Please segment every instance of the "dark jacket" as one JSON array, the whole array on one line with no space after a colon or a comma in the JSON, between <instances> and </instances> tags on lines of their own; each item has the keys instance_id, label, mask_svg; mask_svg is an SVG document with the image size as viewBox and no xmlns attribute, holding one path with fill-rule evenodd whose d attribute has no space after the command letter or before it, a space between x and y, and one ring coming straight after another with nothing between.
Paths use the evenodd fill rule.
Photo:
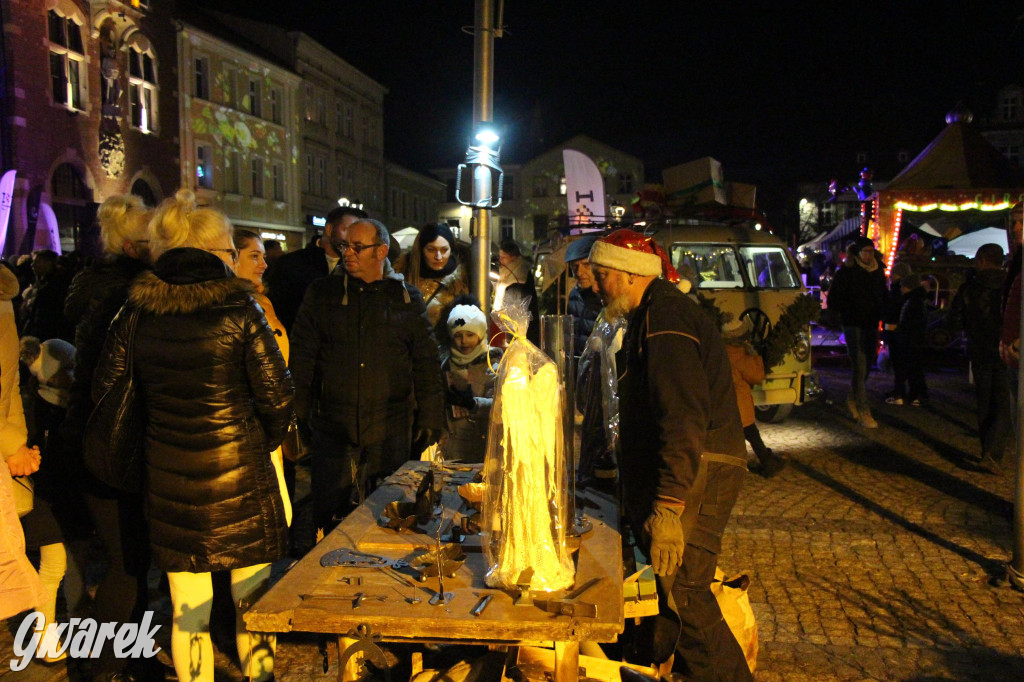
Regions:
<instances>
[{"instance_id":1,"label":"dark jacket","mask_svg":"<svg viewBox=\"0 0 1024 682\"><path fill-rule=\"evenodd\" d=\"M969 359L976 364L993 364L1001 362L998 349L1003 318L1001 310L1001 293L1004 285L1005 273L1002 269L984 269L976 272L975 276L960 286L951 305L948 320L953 329L965 331L967 339L967 354Z\"/></svg>"},{"instance_id":2,"label":"dark jacket","mask_svg":"<svg viewBox=\"0 0 1024 682\"><path fill-rule=\"evenodd\" d=\"M729 361L719 331L701 307L665 280L657 279L646 289L640 304L628 317L626 337L618 357L621 453L620 472L626 509L635 524L643 524L656 498L683 502L690 496L702 453L710 452L746 458L746 450Z\"/></svg>"},{"instance_id":3,"label":"dark jacket","mask_svg":"<svg viewBox=\"0 0 1024 682\"><path fill-rule=\"evenodd\" d=\"M400 275L394 274L369 284L340 272L317 281L309 287L289 337L291 342L290 365L296 384L296 415L315 429L334 434L352 446L376 445L385 442L387 418L403 411L408 414L411 397L415 396L418 412L415 422L417 427L443 430L445 425L444 405L438 349L426 318L422 297L416 288L406 285Z\"/></svg>"},{"instance_id":4,"label":"dark jacket","mask_svg":"<svg viewBox=\"0 0 1024 682\"><path fill-rule=\"evenodd\" d=\"M887 293L884 270L880 262L872 272L859 265L857 257L849 257L836 273L828 293L827 306L840 314L843 326L866 328L876 328L883 314Z\"/></svg>"},{"instance_id":5,"label":"dark jacket","mask_svg":"<svg viewBox=\"0 0 1024 682\"><path fill-rule=\"evenodd\" d=\"M924 348L927 344L927 293L922 286L917 286L903 295L901 310L897 330L897 335L905 351Z\"/></svg>"},{"instance_id":6,"label":"dark jacket","mask_svg":"<svg viewBox=\"0 0 1024 682\"><path fill-rule=\"evenodd\" d=\"M328 262L324 250L315 242L304 248L281 256L265 274L267 293L276 313L289 335L308 287L312 282L328 275Z\"/></svg>"},{"instance_id":7,"label":"dark jacket","mask_svg":"<svg viewBox=\"0 0 1024 682\"><path fill-rule=\"evenodd\" d=\"M67 414L61 427L65 440L75 453L81 453L81 441L85 425L94 405L90 394L94 373L99 363L110 323L126 301L130 283L148 267L142 261L122 255L111 258L79 272L71 282L64 304L64 315L75 328L75 368ZM78 470L84 474L84 466Z\"/></svg>"},{"instance_id":8,"label":"dark jacket","mask_svg":"<svg viewBox=\"0 0 1024 682\"><path fill-rule=\"evenodd\" d=\"M55 267L51 272L30 287L24 294L23 309L23 328L20 335L34 336L42 341L57 338L70 342L74 341L74 327L64 316L64 303L68 292L71 276L61 268Z\"/></svg>"},{"instance_id":9,"label":"dark jacket","mask_svg":"<svg viewBox=\"0 0 1024 682\"><path fill-rule=\"evenodd\" d=\"M570 293L567 309L567 314L574 316L574 352L577 356L581 354L592 331L598 315L604 306L599 295L590 289L582 290L577 284Z\"/></svg>"},{"instance_id":10,"label":"dark jacket","mask_svg":"<svg viewBox=\"0 0 1024 682\"><path fill-rule=\"evenodd\" d=\"M152 272L141 274L131 287L128 305L142 309L133 345L133 368L137 389L146 406L147 505L153 558L160 570L201 572L239 568L281 559L287 550L287 529L282 499L270 452L279 445L290 421L293 385L274 336L262 312L251 296L252 284L234 277L218 258L198 249L180 248L163 253ZM126 314L114 318L94 380L93 397L98 399L123 371L126 354Z\"/></svg>"}]
</instances>

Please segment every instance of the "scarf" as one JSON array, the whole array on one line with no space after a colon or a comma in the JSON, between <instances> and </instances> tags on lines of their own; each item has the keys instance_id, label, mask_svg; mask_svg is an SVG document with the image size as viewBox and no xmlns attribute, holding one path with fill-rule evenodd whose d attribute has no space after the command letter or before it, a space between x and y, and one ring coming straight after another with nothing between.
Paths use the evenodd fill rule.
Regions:
<instances>
[{"instance_id":1,"label":"scarf","mask_svg":"<svg viewBox=\"0 0 1024 682\"><path fill-rule=\"evenodd\" d=\"M470 364L489 349L488 345L483 339L481 342L468 353L463 353L453 346L450 349L452 363L458 366L465 366Z\"/></svg>"}]
</instances>

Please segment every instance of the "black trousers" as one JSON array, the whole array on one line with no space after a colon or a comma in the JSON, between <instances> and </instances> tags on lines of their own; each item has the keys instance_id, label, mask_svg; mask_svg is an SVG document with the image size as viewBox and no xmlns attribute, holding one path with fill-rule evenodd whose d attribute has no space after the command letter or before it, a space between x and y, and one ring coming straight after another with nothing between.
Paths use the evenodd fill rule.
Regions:
<instances>
[{"instance_id":1,"label":"black trousers","mask_svg":"<svg viewBox=\"0 0 1024 682\"><path fill-rule=\"evenodd\" d=\"M658 577L659 615L646 619L639 632L636 650L638 663L664 662L674 652L673 670L685 676L686 681L745 682L753 680L741 648L724 620L716 598L709 588L714 577L723 533L741 488L745 470L739 467L711 461L708 465L708 476L700 512L695 528L687 539L682 565L674 576Z\"/></svg>"},{"instance_id":2,"label":"black trousers","mask_svg":"<svg viewBox=\"0 0 1024 682\"><path fill-rule=\"evenodd\" d=\"M994 363L972 363L982 455L987 455L998 461L1002 460L1012 432L1012 412L1011 407L1014 403L1010 387L1010 369L997 359Z\"/></svg>"}]
</instances>

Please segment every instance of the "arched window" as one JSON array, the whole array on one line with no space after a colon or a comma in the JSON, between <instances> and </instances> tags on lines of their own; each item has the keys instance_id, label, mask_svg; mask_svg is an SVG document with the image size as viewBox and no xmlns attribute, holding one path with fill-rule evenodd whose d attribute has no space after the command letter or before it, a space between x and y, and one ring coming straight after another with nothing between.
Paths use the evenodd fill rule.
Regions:
<instances>
[{"instance_id":1,"label":"arched window","mask_svg":"<svg viewBox=\"0 0 1024 682\"><path fill-rule=\"evenodd\" d=\"M79 17L65 15L56 10L48 10L48 30L51 88L54 103L63 105L73 110L83 110L86 99L85 80L86 69L82 33L82 24Z\"/></svg>"},{"instance_id":2,"label":"arched window","mask_svg":"<svg viewBox=\"0 0 1024 682\"><path fill-rule=\"evenodd\" d=\"M72 248L81 248L83 232L90 227L95 217L95 209L92 192L84 182L79 170L72 163L63 163L55 168L51 180L52 208L57 220L61 243L68 251Z\"/></svg>"},{"instance_id":3,"label":"arched window","mask_svg":"<svg viewBox=\"0 0 1024 682\"><path fill-rule=\"evenodd\" d=\"M136 39L128 47L128 84L131 119L131 123L133 127L147 133L154 133L157 129L157 89L156 60L148 41Z\"/></svg>"},{"instance_id":4,"label":"arched window","mask_svg":"<svg viewBox=\"0 0 1024 682\"><path fill-rule=\"evenodd\" d=\"M132 185L130 193L141 198L147 207L155 207L157 203L156 197L151 187L146 181L140 178L135 181Z\"/></svg>"}]
</instances>

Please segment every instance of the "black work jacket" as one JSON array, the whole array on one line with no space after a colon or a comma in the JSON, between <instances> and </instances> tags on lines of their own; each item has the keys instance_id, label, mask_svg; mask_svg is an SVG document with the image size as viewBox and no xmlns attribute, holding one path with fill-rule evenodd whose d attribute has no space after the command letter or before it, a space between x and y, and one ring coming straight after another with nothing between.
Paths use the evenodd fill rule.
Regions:
<instances>
[{"instance_id":1,"label":"black work jacket","mask_svg":"<svg viewBox=\"0 0 1024 682\"><path fill-rule=\"evenodd\" d=\"M377 445L385 441L388 417L409 409L413 395L417 406L416 427L441 430L445 427L444 404L438 348L425 315L425 306L417 288L407 285L399 274L391 274L371 284L350 276L338 269L335 274L311 283L289 336L291 347L289 364L296 383L296 415L313 428L335 434L351 446Z\"/></svg>"}]
</instances>

